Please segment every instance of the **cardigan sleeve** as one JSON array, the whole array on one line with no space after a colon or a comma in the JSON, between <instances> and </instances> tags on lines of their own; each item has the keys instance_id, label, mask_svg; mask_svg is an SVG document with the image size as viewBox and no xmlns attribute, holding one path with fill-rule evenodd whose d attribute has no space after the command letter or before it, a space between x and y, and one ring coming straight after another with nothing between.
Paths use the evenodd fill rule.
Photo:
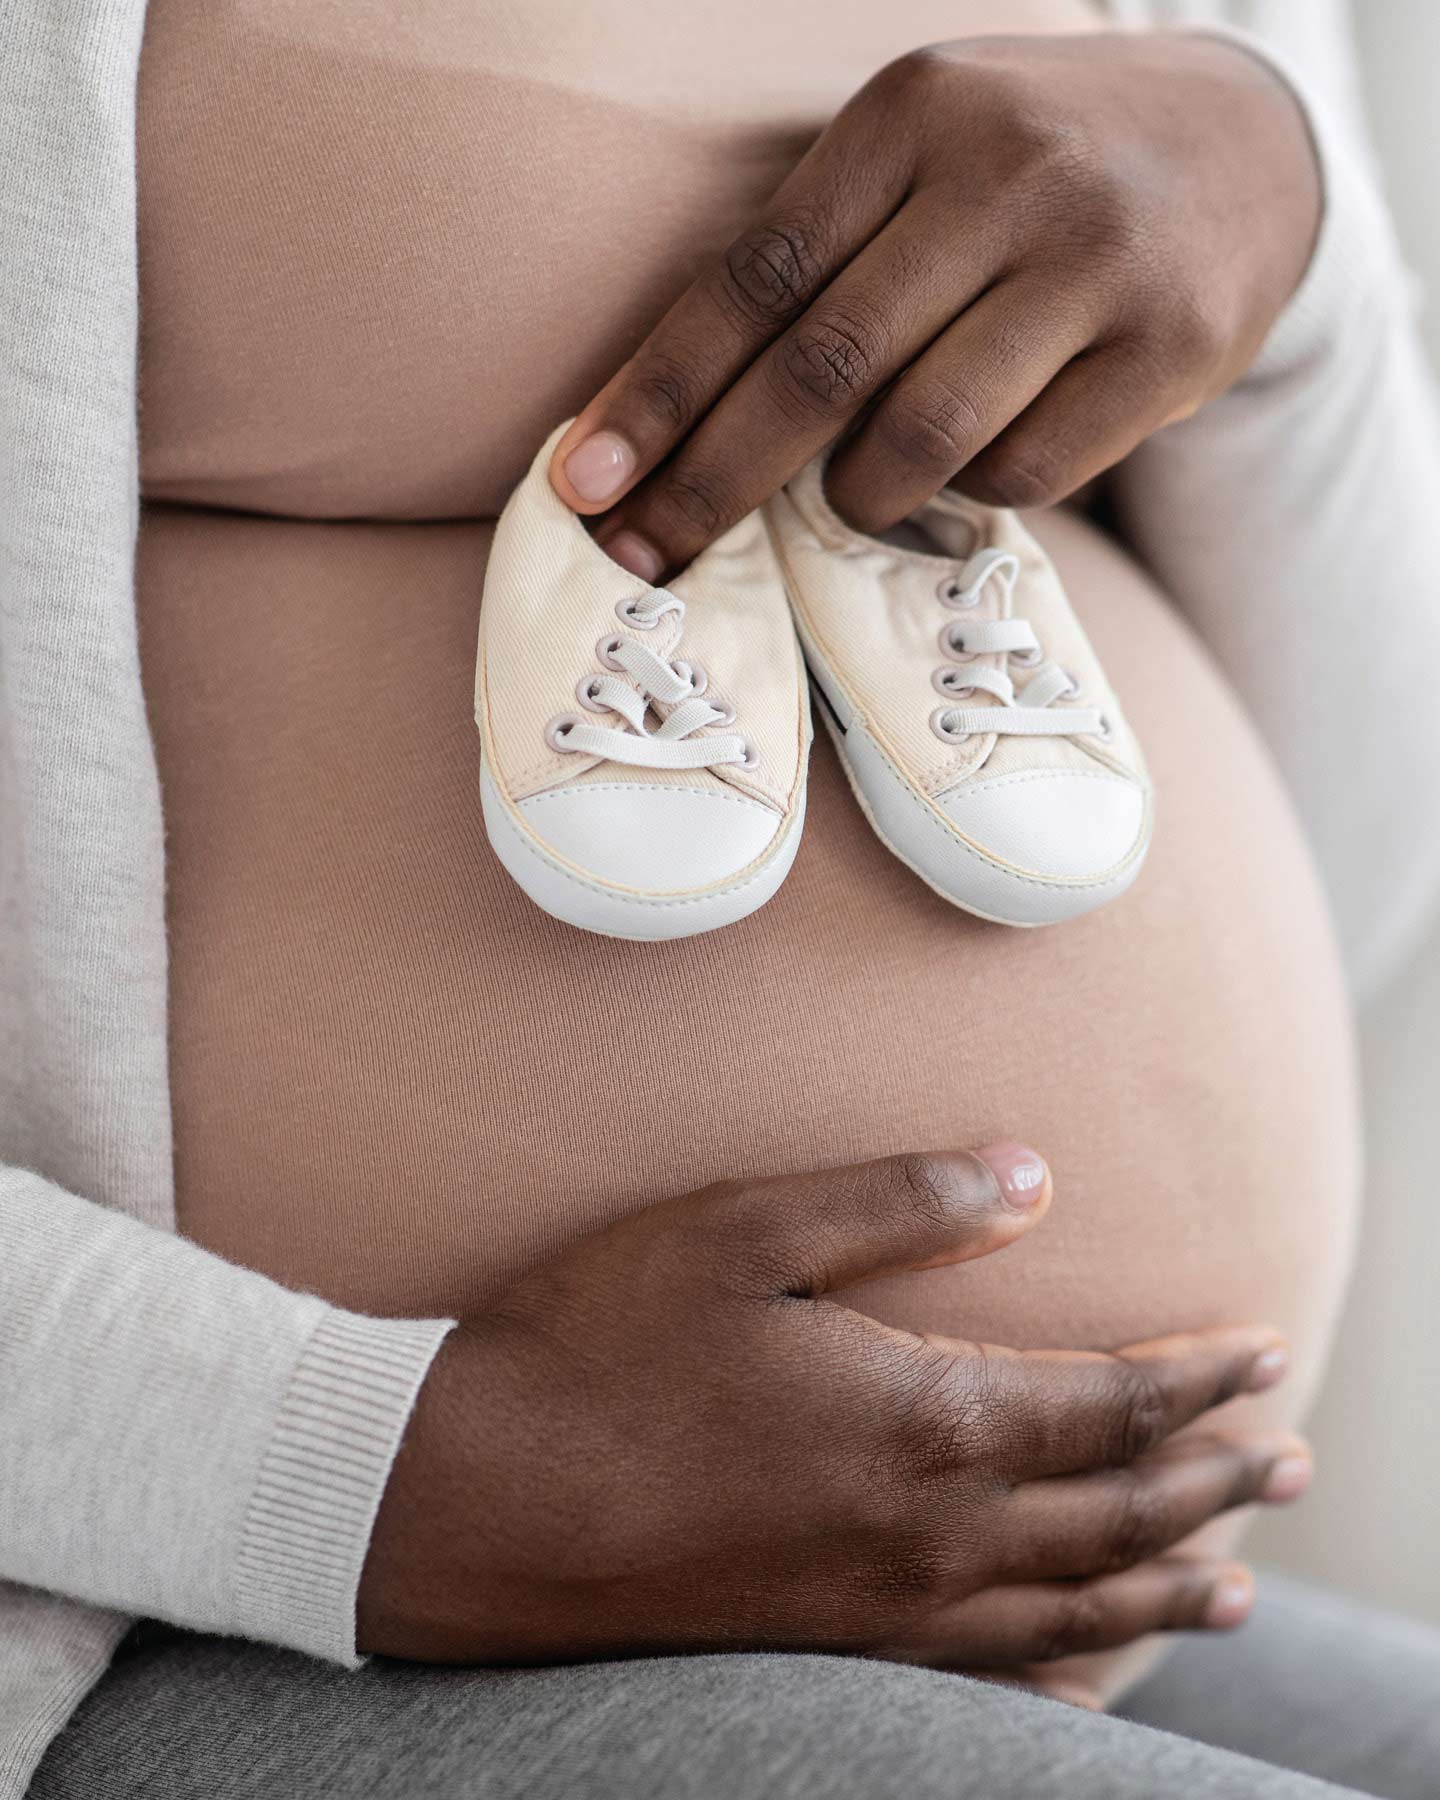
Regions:
<instances>
[{"instance_id":1,"label":"cardigan sleeve","mask_svg":"<svg viewBox=\"0 0 1440 1800\"><path fill-rule=\"evenodd\" d=\"M366 1318L280 1286L166 1232L70 1195L36 1175L7 1167L0 1182L0 1576L53 1593L198 1629L248 1636L354 1664L355 1595L376 1509L417 1390L451 1321Z\"/></svg>"},{"instance_id":2,"label":"cardigan sleeve","mask_svg":"<svg viewBox=\"0 0 1440 1800\"><path fill-rule=\"evenodd\" d=\"M0 792L0 1794L19 1793L42 1743L97 1672L130 1613L354 1661L354 1600L373 1518L416 1391L449 1322L362 1318L212 1256L174 1235L166 1024L163 820L140 675L133 580L138 493L135 100L144 0L28 0L0 10Z\"/></svg>"},{"instance_id":3,"label":"cardigan sleeve","mask_svg":"<svg viewBox=\"0 0 1440 1800\"><path fill-rule=\"evenodd\" d=\"M1342 118L1311 97L1261 46L1246 39L1295 89L1309 117L1321 164L1326 207L1312 266L1248 375L1217 401L1145 442L1115 474L1114 491L1121 529L1200 633L1243 699L1289 786L1326 884L1351 976L1362 992L1375 988L1400 965L1428 921L1440 889L1440 714L1432 690L1440 671L1440 443L1432 380L1416 330L1411 289L1362 139Z\"/></svg>"}]
</instances>

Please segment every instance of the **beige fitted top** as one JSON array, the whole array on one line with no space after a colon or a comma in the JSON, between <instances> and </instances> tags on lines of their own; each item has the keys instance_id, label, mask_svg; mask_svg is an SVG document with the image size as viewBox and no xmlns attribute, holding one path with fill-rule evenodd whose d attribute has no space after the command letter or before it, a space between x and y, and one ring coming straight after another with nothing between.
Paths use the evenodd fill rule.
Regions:
<instances>
[{"instance_id":1,"label":"beige fitted top","mask_svg":"<svg viewBox=\"0 0 1440 1800\"><path fill-rule=\"evenodd\" d=\"M548 428L586 399L700 264L753 211L848 91L905 47L972 29L1094 22L1083 4L986 5L977 0L612 0L346 0L152 0L140 87L144 522L140 569L142 652L169 827L173 1082L182 1227L226 1254L360 1308L417 1313L476 1305L533 1258L609 1216L717 1177L1016 1134L1052 1157L1060 1195L1046 1226L1004 1257L867 1289L865 1305L896 1320L1016 1342L1105 1342L1233 1316L1288 1325L1313 1372L1345 1264L1354 1161L1349 1044L1327 926L1287 807L1246 723L1187 630L1113 545L1063 515L1039 524L1147 747L1160 797L1151 864L1126 899L1076 924L1021 934L949 910L876 844L821 744L795 873L774 902L738 927L678 944L634 945L585 936L538 913L490 856L479 818L470 684L488 524Z\"/></svg>"},{"instance_id":2,"label":"beige fitted top","mask_svg":"<svg viewBox=\"0 0 1440 1800\"><path fill-rule=\"evenodd\" d=\"M744 223L852 90L897 53L955 33L957 16L989 31L1049 18L1076 27L1096 21L1089 0L815 0L784 6L765 0L351 0L324 7L307 0L153 0L142 66L140 160L145 297L144 478L149 496L303 517L492 518L554 424L591 395L711 252Z\"/></svg>"}]
</instances>

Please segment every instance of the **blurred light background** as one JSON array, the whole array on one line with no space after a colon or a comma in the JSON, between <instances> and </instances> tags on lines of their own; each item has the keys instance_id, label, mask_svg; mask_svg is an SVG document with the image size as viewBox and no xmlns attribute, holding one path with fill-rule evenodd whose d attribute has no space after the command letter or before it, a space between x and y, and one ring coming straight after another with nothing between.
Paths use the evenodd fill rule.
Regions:
<instances>
[{"instance_id":1,"label":"blurred light background","mask_svg":"<svg viewBox=\"0 0 1440 1800\"><path fill-rule=\"evenodd\" d=\"M1319 1470L1312 1494L1289 1516L1265 1521L1252 1540L1256 1557L1399 1609L1440 1619L1440 1559L1433 1542L1440 1515L1440 1434L1435 1413L1440 1367L1440 931L1440 923L1406 973L1363 1015L1361 1028L1368 1140L1367 1207L1354 1286L1323 1398L1311 1423ZM1440 7L1435 0L1354 0L1352 10L1364 81L1363 100L1404 247L1424 290L1426 331L1436 367L1440 369L1440 113L1435 101L1440 62Z\"/></svg>"}]
</instances>

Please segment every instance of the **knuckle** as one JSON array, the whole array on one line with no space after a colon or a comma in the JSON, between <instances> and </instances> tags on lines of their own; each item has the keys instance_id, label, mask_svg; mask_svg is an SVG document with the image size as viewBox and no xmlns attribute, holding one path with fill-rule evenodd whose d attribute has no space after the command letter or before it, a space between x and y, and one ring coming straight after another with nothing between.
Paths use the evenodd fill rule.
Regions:
<instances>
[{"instance_id":1,"label":"knuckle","mask_svg":"<svg viewBox=\"0 0 1440 1800\"><path fill-rule=\"evenodd\" d=\"M727 298L748 323L768 326L788 319L818 287L824 264L823 250L826 234L817 215L796 214L785 220L758 225L745 233L726 252L722 267L722 281Z\"/></svg>"},{"instance_id":2,"label":"knuckle","mask_svg":"<svg viewBox=\"0 0 1440 1800\"><path fill-rule=\"evenodd\" d=\"M1109 1525L1100 1563L1102 1571L1113 1573L1124 1571L1146 1561L1164 1548L1168 1540L1165 1512L1159 1496L1153 1488L1137 1480L1127 1484L1115 1515Z\"/></svg>"},{"instance_id":3,"label":"knuckle","mask_svg":"<svg viewBox=\"0 0 1440 1800\"><path fill-rule=\"evenodd\" d=\"M787 1293L808 1276L811 1265L807 1227L810 1223L802 1208L789 1198L759 1210L752 1195L742 1191L733 1197L722 1216L719 1232L719 1249L730 1267L734 1289L773 1295Z\"/></svg>"},{"instance_id":4,"label":"knuckle","mask_svg":"<svg viewBox=\"0 0 1440 1800\"><path fill-rule=\"evenodd\" d=\"M1043 226L1052 260L1065 269L1086 309L1109 316L1121 308L1127 293L1167 276L1160 247L1163 222L1155 216L1154 203L1109 146L1086 125L1073 119L1039 118L1028 108L1022 121L1009 127L1021 144L1008 177L1017 219L1032 236L1037 225Z\"/></svg>"},{"instance_id":5,"label":"knuckle","mask_svg":"<svg viewBox=\"0 0 1440 1800\"><path fill-rule=\"evenodd\" d=\"M778 344L772 370L786 404L798 402L802 411L828 418L846 416L875 384L881 360L880 334L872 325L857 318L833 314L796 327Z\"/></svg>"},{"instance_id":6,"label":"knuckle","mask_svg":"<svg viewBox=\"0 0 1440 1800\"><path fill-rule=\"evenodd\" d=\"M955 1358L932 1351L918 1352L914 1379L901 1409L897 1430L904 1462L923 1483L945 1478L962 1468L983 1475L992 1465L1004 1411L994 1382L984 1364L960 1364Z\"/></svg>"},{"instance_id":7,"label":"knuckle","mask_svg":"<svg viewBox=\"0 0 1440 1800\"><path fill-rule=\"evenodd\" d=\"M1040 509L1054 504L1065 494L1066 486L1057 452L1032 441L1013 447L1003 447L987 457L980 475L987 497L993 504L1018 510Z\"/></svg>"},{"instance_id":8,"label":"knuckle","mask_svg":"<svg viewBox=\"0 0 1440 1800\"><path fill-rule=\"evenodd\" d=\"M904 1484L930 1481L947 1463L960 1427L955 1421L956 1408L951 1403L951 1378L942 1360L927 1358L917 1345L908 1372L897 1385L888 1439L892 1469Z\"/></svg>"},{"instance_id":9,"label":"knuckle","mask_svg":"<svg viewBox=\"0 0 1440 1800\"><path fill-rule=\"evenodd\" d=\"M1044 1635L1036 1653L1035 1660L1049 1661L1084 1652L1100 1644L1105 1636L1106 1611L1103 1599L1097 1589L1089 1585L1077 1585L1059 1601L1056 1615Z\"/></svg>"},{"instance_id":10,"label":"knuckle","mask_svg":"<svg viewBox=\"0 0 1440 1800\"><path fill-rule=\"evenodd\" d=\"M1212 1440L1211 1454L1223 1461L1227 1468L1228 1478L1223 1494L1216 1498L1212 1511L1220 1513L1256 1500L1264 1488L1272 1463L1271 1454L1255 1446L1222 1438L1217 1434ZM1204 1445L1204 1438L1199 1438L1196 1443Z\"/></svg>"},{"instance_id":11,"label":"knuckle","mask_svg":"<svg viewBox=\"0 0 1440 1800\"><path fill-rule=\"evenodd\" d=\"M922 1225L943 1227L953 1219L956 1186L954 1174L943 1159L924 1153L907 1153L894 1158L887 1166L894 1201L915 1216Z\"/></svg>"},{"instance_id":12,"label":"knuckle","mask_svg":"<svg viewBox=\"0 0 1440 1800\"><path fill-rule=\"evenodd\" d=\"M1021 60L999 56L972 65L975 81L974 106L987 125L995 143L1003 146L1005 182L1014 190L1028 191L1041 199L1061 197L1070 202L1101 186L1108 161L1103 138L1076 110L1059 107L1049 78Z\"/></svg>"},{"instance_id":13,"label":"knuckle","mask_svg":"<svg viewBox=\"0 0 1440 1800\"><path fill-rule=\"evenodd\" d=\"M924 1472L945 1472L970 1467L983 1457L983 1446L995 1439L995 1393L987 1382L959 1381L951 1371L948 1379L937 1381L929 1396L929 1405L922 1409L923 1431L917 1435L921 1466Z\"/></svg>"},{"instance_id":14,"label":"knuckle","mask_svg":"<svg viewBox=\"0 0 1440 1800\"><path fill-rule=\"evenodd\" d=\"M744 1182L718 1181L695 1195L696 1205L685 1213L685 1227L675 1248L689 1267L704 1267L706 1284L734 1293L768 1289L789 1267L790 1234L766 1210L758 1213Z\"/></svg>"},{"instance_id":15,"label":"knuckle","mask_svg":"<svg viewBox=\"0 0 1440 1800\"><path fill-rule=\"evenodd\" d=\"M1057 115L1052 94L1038 90L1029 78L1009 83L1006 125L1007 135L1015 166L1035 181L1062 195L1068 203L1083 195L1096 204L1110 192L1104 158L1091 134L1070 118Z\"/></svg>"},{"instance_id":16,"label":"knuckle","mask_svg":"<svg viewBox=\"0 0 1440 1800\"><path fill-rule=\"evenodd\" d=\"M871 83L886 98L893 100L900 97L931 93L937 88L948 89L963 65L942 43L916 47L895 59L881 70Z\"/></svg>"},{"instance_id":17,"label":"knuckle","mask_svg":"<svg viewBox=\"0 0 1440 1800\"><path fill-rule=\"evenodd\" d=\"M889 447L910 466L937 479L945 480L967 460L981 432L981 422L977 406L968 396L949 388L935 386L907 396L884 409L877 423Z\"/></svg>"},{"instance_id":18,"label":"knuckle","mask_svg":"<svg viewBox=\"0 0 1440 1800\"><path fill-rule=\"evenodd\" d=\"M1169 1417L1167 1398L1156 1378L1139 1364L1116 1359L1114 1366L1116 1385L1114 1404L1115 1427L1114 1431L1115 1461L1122 1464L1130 1463L1157 1447L1167 1436Z\"/></svg>"},{"instance_id":19,"label":"knuckle","mask_svg":"<svg viewBox=\"0 0 1440 1800\"><path fill-rule=\"evenodd\" d=\"M655 494L653 510L660 520L659 538L669 547L706 541L717 533L737 515L735 497L729 482L711 467L681 463L671 471Z\"/></svg>"},{"instance_id":20,"label":"knuckle","mask_svg":"<svg viewBox=\"0 0 1440 1800\"><path fill-rule=\"evenodd\" d=\"M867 1497L854 1508L856 1521L880 1549L880 1554L908 1572L908 1585L914 1592L953 1591L957 1578L994 1577L1000 1566L996 1535L1010 1491L993 1473L951 1408L942 1402L943 1384L926 1381L924 1394L916 1394L900 1427L887 1429L865 1460L860 1490Z\"/></svg>"},{"instance_id":21,"label":"knuckle","mask_svg":"<svg viewBox=\"0 0 1440 1800\"><path fill-rule=\"evenodd\" d=\"M990 50L973 43L962 54L943 44L925 46L895 60L878 77L887 99L919 112L933 106L952 118L958 103L969 124L969 135L990 181L1029 212L1048 209L1048 202L1061 193L1069 198L1086 192L1086 176L1100 158L1099 140L1080 118L1057 109L1055 94L1047 79L1010 55L998 41Z\"/></svg>"},{"instance_id":22,"label":"knuckle","mask_svg":"<svg viewBox=\"0 0 1440 1800\"><path fill-rule=\"evenodd\" d=\"M1103 154L1079 141L1072 141L1061 179L1069 185L1064 197L1070 210L1072 238L1091 253L1105 256L1108 261L1131 268L1146 266L1152 247L1152 223L1133 184L1106 160Z\"/></svg>"},{"instance_id":23,"label":"knuckle","mask_svg":"<svg viewBox=\"0 0 1440 1800\"><path fill-rule=\"evenodd\" d=\"M720 1179L695 1192L693 1212L708 1233L723 1241L731 1234L749 1233L753 1229L752 1210L748 1202L749 1189L742 1180Z\"/></svg>"},{"instance_id":24,"label":"knuckle","mask_svg":"<svg viewBox=\"0 0 1440 1800\"><path fill-rule=\"evenodd\" d=\"M1151 1628L1172 1631L1192 1629L1202 1626L1212 1593L1210 1583L1195 1572L1187 1571L1176 1575L1173 1584L1157 1606L1157 1615Z\"/></svg>"},{"instance_id":25,"label":"knuckle","mask_svg":"<svg viewBox=\"0 0 1440 1800\"><path fill-rule=\"evenodd\" d=\"M1119 341L1106 359L1106 371L1112 394L1121 399L1135 422L1149 421L1152 429L1164 417L1173 416L1182 399L1196 388L1195 371L1176 352L1164 335L1149 320Z\"/></svg>"},{"instance_id":26,"label":"knuckle","mask_svg":"<svg viewBox=\"0 0 1440 1800\"><path fill-rule=\"evenodd\" d=\"M700 409L693 378L689 370L675 358L662 353L651 355L644 367L636 372L629 386L629 397L651 423L668 432L681 430L690 423Z\"/></svg>"},{"instance_id":27,"label":"knuckle","mask_svg":"<svg viewBox=\"0 0 1440 1800\"><path fill-rule=\"evenodd\" d=\"M1162 321L1162 331L1167 350L1167 361L1173 370L1176 364L1188 369L1209 369L1219 361L1224 353L1228 335L1216 308L1197 293L1177 292L1171 296L1168 314Z\"/></svg>"}]
</instances>

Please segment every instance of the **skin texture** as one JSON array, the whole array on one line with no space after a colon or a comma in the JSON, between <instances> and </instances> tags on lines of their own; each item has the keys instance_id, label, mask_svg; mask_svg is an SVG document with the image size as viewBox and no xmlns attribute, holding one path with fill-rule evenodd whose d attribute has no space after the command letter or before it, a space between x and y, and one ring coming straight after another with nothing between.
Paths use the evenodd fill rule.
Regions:
<instances>
[{"instance_id":1,"label":"skin texture","mask_svg":"<svg viewBox=\"0 0 1440 1800\"><path fill-rule=\"evenodd\" d=\"M1115 1355L1013 1351L890 1329L826 1298L872 1276L937 1267L990 1254L1023 1236L1047 1211L1052 1181L1036 1154L1004 1144L978 1153L896 1158L799 1177L720 1185L629 1217L542 1264L446 1343L427 1381L382 1504L358 1598L361 1648L424 1660L518 1662L761 1646L846 1652L1013 1676L1025 1665L1123 1644L1148 1631L1236 1625L1249 1609L1250 1579L1236 1566L1167 1553L1210 1518L1239 1503L1293 1499L1309 1477L1308 1453L1297 1438L1188 1425L1230 1397L1271 1387L1286 1371L1284 1345L1267 1329L1223 1329L1133 1346Z\"/></svg>"},{"instance_id":2,"label":"skin texture","mask_svg":"<svg viewBox=\"0 0 1440 1800\"><path fill-rule=\"evenodd\" d=\"M874 533L896 523L949 481L992 505L1051 505L1121 459L1144 437L1224 391L1248 366L1309 262L1322 203L1314 151L1294 97L1258 59L1222 40L1155 33L970 39L917 51L882 69L837 116L763 212L678 301L557 446L551 480L578 512L604 515L596 535L615 559L649 581L675 571L843 433L830 473L831 500L854 525Z\"/></svg>"}]
</instances>

